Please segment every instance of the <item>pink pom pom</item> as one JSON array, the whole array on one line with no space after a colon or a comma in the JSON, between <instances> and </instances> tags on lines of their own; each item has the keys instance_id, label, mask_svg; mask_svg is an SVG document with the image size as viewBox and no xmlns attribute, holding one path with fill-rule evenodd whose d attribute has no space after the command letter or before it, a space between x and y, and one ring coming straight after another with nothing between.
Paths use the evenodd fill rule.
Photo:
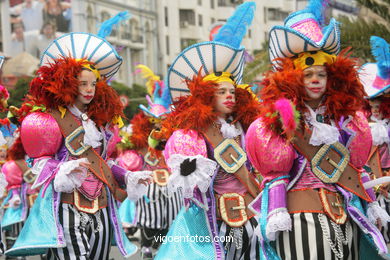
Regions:
<instances>
[{"instance_id":1,"label":"pink pom pom","mask_svg":"<svg viewBox=\"0 0 390 260\"><path fill-rule=\"evenodd\" d=\"M283 124L284 130L288 132L293 131L297 128L297 123L295 120L295 109L293 103L289 100L285 98L281 98L275 102L275 108L279 113Z\"/></svg>"}]
</instances>

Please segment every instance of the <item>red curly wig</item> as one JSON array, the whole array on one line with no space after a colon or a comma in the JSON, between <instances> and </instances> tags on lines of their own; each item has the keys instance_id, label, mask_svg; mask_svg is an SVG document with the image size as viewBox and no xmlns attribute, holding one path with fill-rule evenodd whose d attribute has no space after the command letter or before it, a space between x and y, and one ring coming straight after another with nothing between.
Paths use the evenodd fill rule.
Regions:
<instances>
[{"instance_id":1,"label":"red curly wig","mask_svg":"<svg viewBox=\"0 0 390 260\"><path fill-rule=\"evenodd\" d=\"M203 131L215 121L219 115L214 109L216 91L218 90L218 83L213 81L204 81L199 71L198 75L194 75L193 80L187 80L186 83L190 91L191 95L185 97L181 97L176 101L174 103L174 109L163 122L163 128L168 137L174 130L181 129L187 130L191 129L199 132ZM249 127L250 123L256 119L260 111L260 104L246 89L236 88L235 92L236 100L236 105L232 114L234 121L239 121L245 130Z\"/></svg>"},{"instance_id":2,"label":"red curly wig","mask_svg":"<svg viewBox=\"0 0 390 260\"><path fill-rule=\"evenodd\" d=\"M78 94L78 90L79 82L78 77L84 67L82 65L91 63L85 60L77 60L67 57L62 57L49 65L40 67L37 72L37 76L32 81L30 85L30 94L36 101L36 102L44 105L49 109L55 109L59 106L65 107L74 104ZM116 116L123 116L123 108L118 95L115 90L108 86L106 80L99 80L96 85L95 95L87 109L87 113L92 120L99 126L103 125L111 121Z\"/></svg>"},{"instance_id":3,"label":"red curly wig","mask_svg":"<svg viewBox=\"0 0 390 260\"><path fill-rule=\"evenodd\" d=\"M350 57L349 49L344 49L337 57L334 63L326 66L328 79L324 103L326 107L326 114L337 121L343 117L354 116L356 112L363 109L366 102L364 98L365 94L363 86L359 80L357 70L358 64L358 60ZM296 108L301 114L307 111L305 104L309 99L304 89L303 76L303 71L294 67L292 59L286 58L281 58L282 65L279 70L267 72L263 81L264 87L261 92L261 97L263 104L261 113L266 124L271 129L279 134L281 133L282 126L278 117L272 117L275 111L274 103L281 98L286 98L292 101L296 106ZM303 120L301 116L301 125L303 124Z\"/></svg>"},{"instance_id":4,"label":"red curly wig","mask_svg":"<svg viewBox=\"0 0 390 260\"><path fill-rule=\"evenodd\" d=\"M133 144L135 149L138 150L148 147L148 137L153 128L153 124L149 122L148 117L141 111L133 117L133 118L130 122L131 125L132 123L132 134L130 138L130 142Z\"/></svg>"},{"instance_id":5,"label":"red curly wig","mask_svg":"<svg viewBox=\"0 0 390 260\"><path fill-rule=\"evenodd\" d=\"M26 153L22 144L22 142L20 137L18 137L14 142L7 152L7 160L20 160L25 158Z\"/></svg>"}]
</instances>

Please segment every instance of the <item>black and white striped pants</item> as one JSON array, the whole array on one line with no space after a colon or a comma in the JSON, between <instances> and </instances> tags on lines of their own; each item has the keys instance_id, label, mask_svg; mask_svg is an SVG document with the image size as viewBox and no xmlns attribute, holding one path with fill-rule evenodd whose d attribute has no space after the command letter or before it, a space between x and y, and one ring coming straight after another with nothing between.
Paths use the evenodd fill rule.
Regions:
<instances>
[{"instance_id":1,"label":"black and white striped pants","mask_svg":"<svg viewBox=\"0 0 390 260\"><path fill-rule=\"evenodd\" d=\"M155 183L148 186L147 199L141 197L137 202L137 224L141 227L145 227L151 229L165 229L169 227L180 210L183 205L183 200L180 191L171 193L172 192L168 193L167 187L161 187Z\"/></svg>"},{"instance_id":2,"label":"black and white striped pants","mask_svg":"<svg viewBox=\"0 0 390 260\"><path fill-rule=\"evenodd\" d=\"M381 207L386 210L387 213L390 214L390 199L386 198L381 193L377 198L377 200L380 206ZM388 221L388 223L383 225L381 229L381 232L387 244L389 244L390 242L390 224Z\"/></svg>"},{"instance_id":3,"label":"black and white striped pants","mask_svg":"<svg viewBox=\"0 0 390 260\"><path fill-rule=\"evenodd\" d=\"M280 233L276 241L276 250L281 259L291 259L295 260L299 259L312 260L316 259L321 260L341 259L350 260L358 259L359 255L359 233L357 225L352 220L348 220L345 224L339 225L344 235L347 233L347 244L342 246L342 258L337 258L336 254L331 249L327 234L330 234L330 239L335 243L336 232L331 223L331 220L323 214L315 213L297 213L295 214L291 214L292 222L292 230ZM350 226L347 228L352 232L346 232L346 225ZM321 228L320 217L322 220L323 226ZM326 228L325 233L324 232L323 227Z\"/></svg>"},{"instance_id":4,"label":"black and white striped pants","mask_svg":"<svg viewBox=\"0 0 390 260\"><path fill-rule=\"evenodd\" d=\"M47 259L52 259L71 260L75 259L79 260L88 259L108 259L110 249L110 245L112 233L112 229L109 218L108 208L104 208L93 214L81 213L71 204L62 203L59 209L59 219L64 231L64 238L66 242L66 248L54 248L49 250Z\"/></svg>"},{"instance_id":5,"label":"black and white striped pants","mask_svg":"<svg viewBox=\"0 0 390 260\"><path fill-rule=\"evenodd\" d=\"M216 221L219 228L219 238L222 243L223 241L223 247L225 250L225 260L250 260L260 259L260 250L259 246L260 246L258 238L254 233L255 228L257 227L258 223L255 217L252 217L249 221L248 220L242 228L241 242L237 241L237 238L234 234L234 230L223 221ZM237 230L238 228L233 228Z\"/></svg>"}]
</instances>

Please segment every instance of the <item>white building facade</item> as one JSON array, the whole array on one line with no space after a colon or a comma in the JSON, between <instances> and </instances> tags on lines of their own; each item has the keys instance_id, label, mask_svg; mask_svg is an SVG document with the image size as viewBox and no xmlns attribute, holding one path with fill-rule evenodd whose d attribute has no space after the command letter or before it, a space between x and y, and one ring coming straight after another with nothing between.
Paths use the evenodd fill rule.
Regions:
<instances>
[{"instance_id":1,"label":"white building facade","mask_svg":"<svg viewBox=\"0 0 390 260\"><path fill-rule=\"evenodd\" d=\"M163 67L164 76L169 66L184 48L194 43L209 40L210 26L216 22L224 22L233 14L235 7L243 2L235 0L161 0L157 2L157 8L159 23L160 37L159 44L161 47L163 54L161 58L161 63ZM278 24L283 24L283 20L292 10L293 4L293 0L277 0L271 1L255 0L257 6L255 16L252 25L242 43L251 55L262 48L262 44L266 41L268 32L271 27Z\"/></svg>"},{"instance_id":2,"label":"white building facade","mask_svg":"<svg viewBox=\"0 0 390 260\"><path fill-rule=\"evenodd\" d=\"M79 31L96 33L100 23L121 11L128 10L131 14L131 18L124 23L114 29L108 40L117 47L118 53L123 57L124 61L119 73L115 76L115 80L130 86L134 83L144 84L139 75L134 75L134 67L140 63L147 65L157 74L165 76L169 66L184 48L194 43L209 40L210 26L217 22L224 22L231 16L237 5L241 4L244 0L71 0L72 8L72 31ZM242 43L250 54L254 55L257 51L265 47L269 30L276 25L281 25L288 14L296 10L304 8L308 0L254 0L256 4L256 12L252 25ZM355 1L347 0L330 0L331 16L343 15L354 16L357 9ZM9 16L5 2L1 1L2 24L9 23ZM3 34L3 51L8 48L12 48L4 35L10 35L9 31L2 26Z\"/></svg>"},{"instance_id":3,"label":"white building facade","mask_svg":"<svg viewBox=\"0 0 390 260\"><path fill-rule=\"evenodd\" d=\"M131 16L129 20L114 28L108 40L117 47L118 53L122 56L124 61L122 66L115 79L116 80L130 86L134 83L142 83L140 76L134 74L135 66L141 63L146 64L158 74L160 65L158 57L159 55L158 38L158 22L157 15L156 0L72 0L73 18L73 31L84 31L93 33L97 32L98 26L101 22L111 17L124 10L128 10Z\"/></svg>"}]
</instances>

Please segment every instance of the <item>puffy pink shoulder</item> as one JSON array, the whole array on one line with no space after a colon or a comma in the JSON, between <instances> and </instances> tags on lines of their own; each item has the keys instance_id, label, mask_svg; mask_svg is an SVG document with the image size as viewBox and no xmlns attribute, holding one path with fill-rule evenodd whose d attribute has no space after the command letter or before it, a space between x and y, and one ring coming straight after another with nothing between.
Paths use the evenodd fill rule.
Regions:
<instances>
[{"instance_id":1,"label":"puffy pink shoulder","mask_svg":"<svg viewBox=\"0 0 390 260\"><path fill-rule=\"evenodd\" d=\"M258 171L265 177L282 175L286 175L292 167L295 156L295 151L290 143L281 137L272 132L271 130L266 127L261 118L259 118L251 124L246 134L246 146L247 154L251 162Z\"/></svg>"},{"instance_id":2,"label":"puffy pink shoulder","mask_svg":"<svg viewBox=\"0 0 390 260\"><path fill-rule=\"evenodd\" d=\"M203 137L197 132L193 130L176 130L168 140L164 152L164 156L167 161L172 154L180 154L186 156L192 156L201 155L207 158L207 148L206 143Z\"/></svg>"},{"instance_id":3,"label":"puffy pink shoulder","mask_svg":"<svg viewBox=\"0 0 390 260\"><path fill-rule=\"evenodd\" d=\"M23 172L15 162L15 161L12 160L5 162L1 169L2 173L4 174L8 184L6 188L10 189L16 186L20 186L22 184L22 180Z\"/></svg>"},{"instance_id":4,"label":"puffy pink shoulder","mask_svg":"<svg viewBox=\"0 0 390 260\"><path fill-rule=\"evenodd\" d=\"M58 150L62 142L62 136L60 128L56 121L50 114L41 112L35 112L28 115L23 121L21 125L21 129L20 134L24 149L29 157L36 158L44 156L51 156L55 154Z\"/></svg>"}]
</instances>

